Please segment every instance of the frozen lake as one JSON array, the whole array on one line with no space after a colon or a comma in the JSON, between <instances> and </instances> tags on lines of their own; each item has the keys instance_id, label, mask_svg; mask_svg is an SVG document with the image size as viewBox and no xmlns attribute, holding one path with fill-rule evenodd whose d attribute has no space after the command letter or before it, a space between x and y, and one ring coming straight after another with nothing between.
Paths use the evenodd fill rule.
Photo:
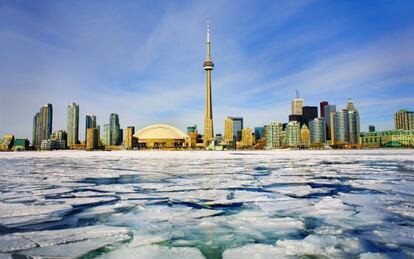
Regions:
<instances>
[{"instance_id":1,"label":"frozen lake","mask_svg":"<svg viewBox=\"0 0 414 259\"><path fill-rule=\"evenodd\" d=\"M366 258L395 258L414 257L414 150L322 151L284 151L184 152L93 152L73 151L0 153L0 259L24 256L32 257L137 258L278 258L297 256L355 257Z\"/></svg>"}]
</instances>

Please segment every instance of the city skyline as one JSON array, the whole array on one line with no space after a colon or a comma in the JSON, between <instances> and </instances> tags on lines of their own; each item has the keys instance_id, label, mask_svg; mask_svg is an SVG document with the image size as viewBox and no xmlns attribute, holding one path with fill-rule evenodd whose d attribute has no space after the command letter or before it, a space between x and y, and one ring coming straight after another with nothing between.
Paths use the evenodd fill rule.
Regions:
<instances>
[{"instance_id":1,"label":"city skyline","mask_svg":"<svg viewBox=\"0 0 414 259\"><path fill-rule=\"evenodd\" d=\"M414 40L414 27L409 13L413 6L409 2L404 5L380 3L370 11L364 10L367 4L310 3L306 2L268 4L238 7L228 2L222 8L215 2L208 17L200 12L205 8L204 3L192 3L182 7L175 3L164 6L143 6L145 10L156 10L155 17L143 16L150 26L146 28L136 22L128 24L126 20L138 14L140 5L125 3L112 10L105 3L95 11L82 2L65 13L65 4L45 1L40 4L5 1L0 9L0 13L10 21L0 33L2 41L0 66L4 72L0 109L0 135L13 132L16 136L31 138L33 115L42 104L53 103L53 130L66 129L66 106L73 102L79 104L79 129L85 129L84 118L87 113L96 113L98 126L106 124L110 113L119 113L121 129L131 125L141 128L154 123L168 123L182 129L189 125L197 124L201 132L203 125L205 76L200 66L204 51L205 33L203 29L208 18L212 21L214 44L213 54L216 65L213 82L214 117L215 133L222 133L226 116L243 116L246 127L262 126L272 121L287 122L295 89L299 90L306 106L317 106L325 100L339 109L344 108L349 97L356 102L361 118L361 131L366 131L368 125L375 125L378 130L393 129L393 112L403 108L413 110L414 98L409 90L413 81L414 57L410 48ZM322 21L304 25L315 17L307 13L321 5L324 7L314 15L329 19L332 8L337 11L338 17L333 23L316 30ZM241 7L245 16L236 23L225 19L226 14L234 18ZM71 12L86 7L78 15L80 20L68 23ZM98 42L111 32L116 32L113 39L100 46ZM356 21L366 21L354 32L348 31ZM85 15L88 10L97 19L95 23ZM123 18L117 12L131 8ZM359 10L355 14L345 15L345 10ZM79 130L79 139L84 139L84 130ZM299 22L303 22L302 26L293 26ZM262 17L256 15L260 12L265 12ZM108 32L102 29L109 24ZM16 102L23 97L26 102ZM246 9L252 10L252 14L247 14ZM372 21L381 16L381 21ZM86 29L81 31L82 22ZM383 31L373 27L380 26Z\"/></svg>"}]
</instances>

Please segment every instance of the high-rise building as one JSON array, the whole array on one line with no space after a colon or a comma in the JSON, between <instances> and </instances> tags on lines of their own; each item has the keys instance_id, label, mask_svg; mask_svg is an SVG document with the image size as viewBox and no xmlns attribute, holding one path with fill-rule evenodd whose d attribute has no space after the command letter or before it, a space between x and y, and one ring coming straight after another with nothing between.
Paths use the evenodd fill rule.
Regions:
<instances>
[{"instance_id":1,"label":"high-rise building","mask_svg":"<svg viewBox=\"0 0 414 259\"><path fill-rule=\"evenodd\" d=\"M87 142L87 129L92 128L97 128L96 118L97 117L93 114L90 113L86 115L85 126L85 142ZM98 138L99 140L99 135Z\"/></svg>"},{"instance_id":2,"label":"high-rise building","mask_svg":"<svg viewBox=\"0 0 414 259\"><path fill-rule=\"evenodd\" d=\"M414 111L410 111L402 109L394 113L394 129L397 130L414 130Z\"/></svg>"},{"instance_id":3,"label":"high-rise building","mask_svg":"<svg viewBox=\"0 0 414 259\"><path fill-rule=\"evenodd\" d=\"M73 103L68 105L67 122L67 146L70 147L79 143L79 107L80 106L75 103Z\"/></svg>"},{"instance_id":4,"label":"high-rise building","mask_svg":"<svg viewBox=\"0 0 414 259\"><path fill-rule=\"evenodd\" d=\"M330 104L329 104L324 107L324 109L325 121L327 130L326 131L326 139L331 140L334 136L332 135L333 123L334 123L333 119L331 119L336 112L336 105Z\"/></svg>"},{"instance_id":5,"label":"high-rise building","mask_svg":"<svg viewBox=\"0 0 414 259\"><path fill-rule=\"evenodd\" d=\"M122 135L123 132L121 128L120 127L119 118L118 114L114 113L111 113L110 116L110 135L111 133L110 145L121 145L122 143L123 136Z\"/></svg>"},{"instance_id":6,"label":"high-rise building","mask_svg":"<svg viewBox=\"0 0 414 259\"><path fill-rule=\"evenodd\" d=\"M204 62L203 67L206 72L206 105L205 109L204 130L204 144L206 147L209 146L212 141L214 141L213 119L212 108L212 98L211 79L211 75L214 65L214 64L211 58L211 54L210 33L210 28L208 23L207 28L207 43L206 41L207 49L207 54Z\"/></svg>"},{"instance_id":7,"label":"high-rise building","mask_svg":"<svg viewBox=\"0 0 414 259\"><path fill-rule=\"evenodd\" d=\"M280 148L282 145L282 123L273 122L271 123L266 125L265 128L266 149L271 149Z\"/></svg>"},{"instance_id":8,"label":"high-rise building","mask_svg":"<svg viewBox=\"0 0 414 259\"><path fill-rule=\"evenodd\" d=\"M310 145L310 132L305 123L301 128L300 133L300 145L304 147L309 147Z\"/></svg>"},{"instance_id":9,"label":"high-rise building","mask_svg":"<svg viewBox=\"0 0 414 259\"><path fill-rule=\"evenodd\" d=\"M86 149L88 150L92 150L97 149L99 144L98 137L98 132L97 128L88 128L86 132Z\"/></svg>"},{"instance_id":10,"label":"high-rise building","mask_svg":"<svg viewBox=\"0 0 414 259\"><path fill-rule=\"evenodd\" d=\"M253 133L251 128L243 128L242 131L242 140L241 140L243 148L244 147L249 147L253 146Z\"/></svg>"},{"instance_id":11,"label":"high-rise building","mask_svg":"<svg viewBox=\"0 0 414 259\"><path fill-rule=\"evenodd\" d=\"M320 102L320 117L325 118L325 106L327 106L329 104L328 101L324 101Z\"/></svg>"},{"instance_id":12,"label":"high-rise building","mask_svg":"<svg viewBox=\"0 0 414 259\"><path fill-rule=\"evenodd\" d=\"M302 109L303 123L305 123L309 128L309 121L310 121L318 117L318 110L317 106L304 106Z\"/></svg>"},{"instance_id":13,"label":"high-rise building","mask_svg":"<svg viewBox=\"0 0 414 259\"><path fill-rule=\"evenodd\" d=\"M36 113L33 119L33 124L32 141L32 146L38 149L40 146L39 136L40 122L40 112Z\"/></svg>"},{"instance_id":14,"label":"high-rise building","mask_svg":"<svg viewBox=\"0 0 414 259\"><path fill-rule=\"evenodd\" d=\"M265 134L265 132L264 127L255 127L254 130L255 138L256 140L260 140L264 138Z\"/></svg>"},{"instance_id":15,"label":"high-rise building","mask_svg":"<svg viewBox=\"0 0 414 259\"><path fill-rule=\"evenodd\" d=\"M341 109L341 111L335 113L334 118L334 144L347 144L349 140L349 113L347 109Z\"/></svg>"},{"instance_id":16,"label":"high-rise building","mask_svg":"<svg viewBox=\"0 0 414 259\"><path fill-rule=\"evenodd\" d=\"M369 125L368 128L368 132L375 132L376 130L375 131L375 126L373 125Z\"/></svg>"},{"instance_id":17,"label":"high-rise building","mask_svg":"<svg viewBox=\"0 0 414 259\"><path fill-rule=\"evenodd\" d=\"M300 143L300 123L299 123L295 121L292 121L288 123L286 129L286 144L291 147L295 147L299 145Z\"/></svg>"},{"instance_id":18,"label":"high-rise building","mask_svg":"<svg viewBox=\"0 0 414 259\"><path fill-rule=\"evenodd\" d=\"M39 129L38 134L39 132L39 136L38 138L40 143L44 140L48 140L50 137L52 133L52 128L53 110L52 106L50 103L41 107L40 111L39 124Z\"/></svg>"},{"instance_id":19,"label":"high-rise building","mask_svg":"<svg viewBox=\"0 0 414 259\"><path fill-rule=\"evenodd\" d=\"M126 128L124 143L125 148L128 149L132 149L136 146L135 139L133 136L135 133L135 128L134 126L130 126Z\"/></svg>"},{"instance_id":20,"label":"high-rise building","mask_svg":"<svg viewBox=\"0 0 414 259\"><path fill-rule=\"evenodd\" d=\"M241 141L242 136L243 122L243 118L241 117L227 117L225 121L224 136L224 140L227 144L231 144L232 142L234 145L236 141Z\"/></svg>"},{"instance_id":21,"label":"high-rise building","mask_svg":"<svg viewBox=\"0 0 414 259\"><path fill-rule=\"evenodd\" d=\"M304 105L304 100L300 98L299 97L299 93L300 92L296 91L296 98L294 98L291 102L291 115L303 115L303 113L302 109Z\"/></svg>"},{"instance_id":22,"label":"high-rise building","mask_svg":"<svg viewBox=\"0 0 414 259\"><path fill-rule=\"evenodd\" d=\"M104 124L104 145L108 146L111 145L112 139L111 129L110 124Z\"/></svg>"},{"instance_id":23,"label":"high-rise building","mask_svg":"<svg viewBox=\"0 0 414 259\"><path fill-rule=\"evenodd\" d=\"M310 121L309 126L310 124L310 134L311 144L316 144L321 145L319 144L324 144L326 140L326 127L325 118L315 118L314 120Z\"/></svg>"},{"instance_id":24,"label":"high-rise building","mask_svg":"<svg viewBox=\"0 0 414 259\"><path fill-rule=\"evenodd\" d=\"M290 122L291 121L295 121L299 123L301 125L305 124L304 123L304 119L303 115L289 115L288 119L289 118L288 122L289 121Z\"/></svg>"}]
</instances>

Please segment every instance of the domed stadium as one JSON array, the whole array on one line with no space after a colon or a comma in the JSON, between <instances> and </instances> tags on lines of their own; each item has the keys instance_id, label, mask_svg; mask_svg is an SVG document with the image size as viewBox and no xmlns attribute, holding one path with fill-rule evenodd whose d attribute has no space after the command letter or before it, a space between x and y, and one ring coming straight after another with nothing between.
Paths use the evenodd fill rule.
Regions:
<instances>
[{"instance_id":1,"label":"domed stadium","mask_svg":"<svg viewBox=\"0 0 414 259\"><path fill-rule=\"evenodd\" d=\"M138 131L134 136L137 140L138 144L140 148L155 149L177 149L188 148L190 144L190 137L185 133L179 129L174 127L170 125L162 124L155 124L146 127Z\"/></svg>"}]
</instances>

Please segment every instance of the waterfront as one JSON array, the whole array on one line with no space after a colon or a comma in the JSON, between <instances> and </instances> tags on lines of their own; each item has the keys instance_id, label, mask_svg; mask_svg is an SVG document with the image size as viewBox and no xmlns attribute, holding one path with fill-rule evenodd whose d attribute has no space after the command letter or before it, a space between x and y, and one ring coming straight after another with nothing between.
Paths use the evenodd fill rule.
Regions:
<instances>
[{"instance_id":1,"label":"waterfront","mask_svg":"<svg viewBox=\"0 0 414 259\"><path fill-rule=\"evenodd\" d=\"M170 152L142 151L95 152L75 151L0 153L1 190L0 195L0 256L19 255L49 257L93 257L116 258L135 256L141 258L262 258L309 255L335 257L371 256L414 257L414 150L342 150L303 151L275 150L271 151L237 151L215 152L196 151Z\"/></svg>"}]
</instances>

